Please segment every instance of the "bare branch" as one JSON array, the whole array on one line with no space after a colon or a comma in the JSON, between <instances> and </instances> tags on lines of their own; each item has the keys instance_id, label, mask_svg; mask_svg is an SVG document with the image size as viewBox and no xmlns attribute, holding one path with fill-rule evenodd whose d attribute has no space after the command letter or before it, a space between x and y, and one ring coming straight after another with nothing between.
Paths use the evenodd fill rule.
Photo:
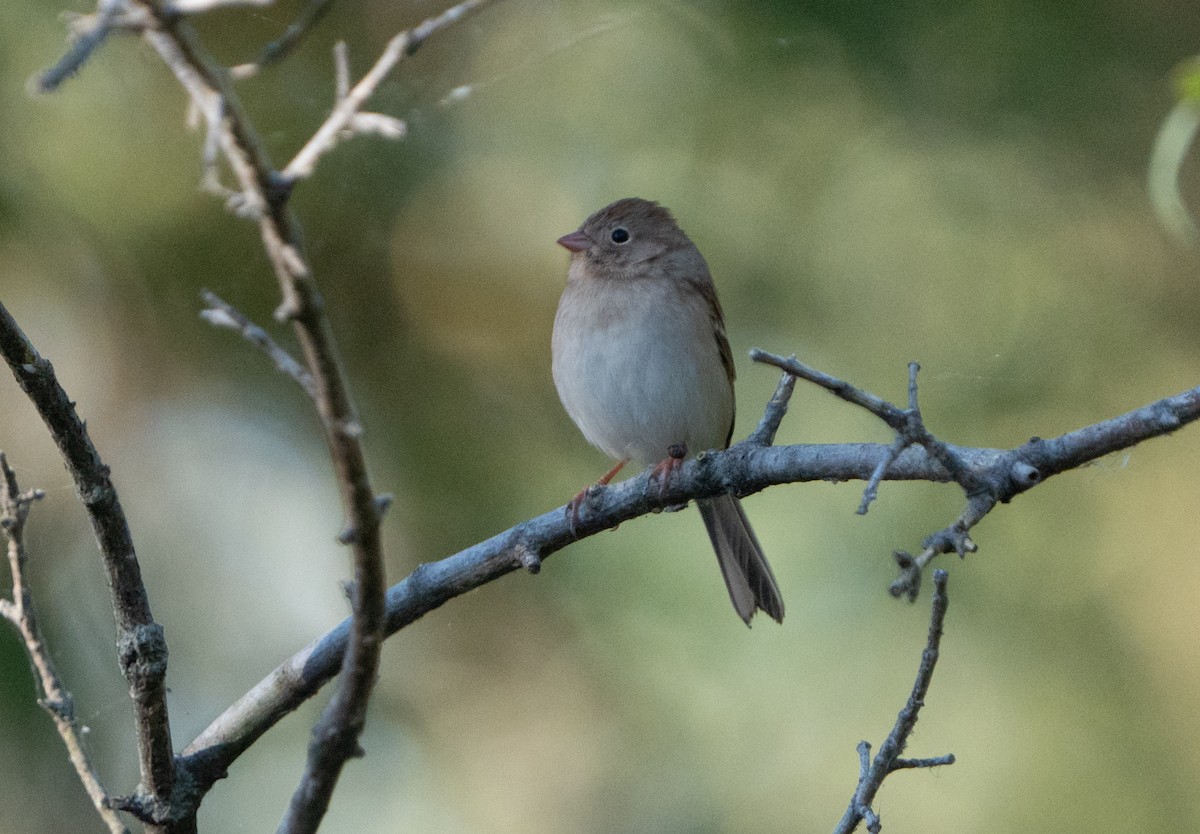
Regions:
<instances>
[{"instance_id":1,"label":"bare branch","mask_svg":"<svg viewBox=\"0 0 1200 834\"><path fill-rule=\"evenodd\" d=\"M54 66L44 71L34 79L32 85L35 92L42 93L54 92L64 81L78 73L97 48L103 43L112 30L114 21L123 4L122 0L100 0L96 14L88 17L81 17L73 28L73 39L70 48Z\"/></svg>"},{"instance_id":2,"label":"bare branch","mask_svg":"<svg viewBox=\"0 0 1200 834\"><path fill-rule=\"evenodd\" d=\"M997 501L985 493L979 493L968 499L967 506L957 520L947 527L927 537L922 552L915 557L903 551L899 551L894 554L901 573L888 590L895 597L906 596L911 602L916 600L921 585L923 568L935 557L945 553L957 553L961 559L967 554L977 552L978 547L968 533L977 524L996 506Z\"/></svg>"},{"instance_id":3,"label":"bare branch","mask_svg":"<svg viewBox=\"0 0 1200 834\"><path fill-rule=\"evenodd\" d=\"M901 409L877 396L799 362L794 355L786 359L757 349L750 352L754 360L782 368L788 373L805 378L879 417L896 432L896 438L871 473L856 512L864 516L878 496L878 488L901 453L914 444L923 446L970 495L980 494L972 471L949 447L931 434L924 425L919 406L918 363L909 362L908 408ZM894 554L903 574L890 588L894 596L906 594L915 601L920 586L921 570L927 562L940 552L947 552L930 547L916 560L906 552L898 551ZM960 556L964 551L966 531L985 514L985 509L978 519L961 529L962 538L955 543Z\"/></svg>"},{"instance_id":4,"label":"bare branch","mask_svg":"<svg viewBox=\"0 0 1200 834\"><path fill-rule=\"evenodd\" d=\"M110 796L103 786L83 744L81 730L75 713L73 696L62 683L40 630L30 588L26 581L24 568L27 558L24 543L24 527L30 506L45 495L39 490L21 493L15 475L4 454L0 451L0 526L7 540L8 560L12 579L13 600L0 599L0 615L16 628L21 637L32 666L38 691L38 703L50 716L68 752L68 756L97 813L112 834L130 834L112 805Z\"/></svg>"},{"instance_id":5,"label":"bare branch","mask_svg":"<svg viewBox=\"0 0 1200 834\"><path fill-rule=\"evenodd\" d=\"M334 46L335 82L335 102L339 103L345 99L349 93L350 87L350 73L348 49L346 42L338 40Z\"/></svg>"},{"instance_id":6,"label":"bare branch","mask_svg":"<svg viewBox=\"0 0 1200 834\"><path fill-rule=\"evenodd\" d=\"M486 5L491 0L466 0L414 28L393 37L373 66L345 96L339 99L332 113L309 141L282 171L283 181L290 183L311 176L320 157L332 150L344 136L362 106L399 62L411 55L433 34L457 22L470 13Z\"/></svg>"},{"instance_id":7,"label":"bare branch","mask_svg":"<svg viewBox=\"0 0 1200 834\"><path fill-rule=\"evenodd\" d=\"M381 113L361 112L353 115L343 135L344 139L356 135L368 136L373 135L383 139L394 141L404 138L407 134L407 123L401 119Z\"/></svg>"},{"instance_id":8,"label":"bare branch","mask_svg":"<svg viewBox=\"0 0 1200 834\"><path fill-rule=\"evenodd\" d=\"M110 477L75 410L74 405L58 383L50 362L39 355L5 307L0 303L0 351L22 389L35 405L60 451L86 509L101 551L112 598L117 630L118 659L134 702L142 785L149 798L155 820L169 808L174 782L174 762L166 700L167 647L162 627L154 621L125 516Z\"/></svg>"},{"instance_id":9,"label":"bare branch","mask_svg":"<svg viewBox=\"0 0 1200 834\"><path fill-rule=\"evenodd\" d=\"M954 764L957 758L952 754L947 754L942 756L923 758L898 758L892 764L892 771L904 769L914 769L935 767Z\"/></svg>"},{"instance_id":10,"label":"bare branch","mask_svg":"<svg viewBox=\"0 0 1200 834\"><path fill-rule=\"evenodd\" d=\"M856 790L844 815L835 830L835 834L848 834L856 829L860 822L866 821L869 832L880 831L880 819L871 804L887 776L898 769L934 767L954 763L953 755L922 759L900 759L923 706L937 661L948 602L946 590L947 576L945 570L937 570L934 577L935 588L928 636L914 684L906 704L899 714L891 732L879 750L873 761L869 759L870 744L863 740L857 747L860 759L860 774Z\"/></svg>"},{"instance_id":11,"label":"bare branch","mask_svg":"<svg viewBox=\"0 0 1200 834\"><path fill-rule=\"evenodd\" d=\"M753 433L747 438L747 442L758 445L769 446L774 442L775 436L782 421L787 412L790 399L793 393L796 377L786 372L781 378L773 395L768 403L763 416Z\"/></svg>"},{"instance_id":12,"label":"bare branch","mask_svg":"<svg viewBox=\"0 0 1200 834\"><path fill-rule=\"evenodd\" d=\"M862 498L856 512L860 515L864 515L868 512L870 504L877 499L878 486L882 481L888 469L895 461L903 450L911 445L910 440L899 434L888 450L887 455L882 458L872 473L864 490Z\"/></svg>"},{"instance_id":13,"label":"bare branch","mask_svg":"<svg viewBox=\"0 0 1200 834\"><path fill-rule=\"evenodd\" d=\"M275 318L292 323L315 392L314 399L335 469L347 520L341 539L353 552L352 617L339 688L314 729L308 764L279 830L291 832L313 831L321 820L345 760L359 753L357 741L365 720L366 707L376 678L385 621L385 579L380 531L381 505L368 479L361 429L323 301L306 260L299 225L286 206L297 176L277 173L241 107L227 74L211 59L187 21L168 14L149 0L137 0L155 19L143 34L182 83L216 139L209 145L219 147L239 186L239 211L256 220L283 297ZM460 4L393 40L381 61L347 95L299 158L308 171L342 131L351 126L362 103L393 65L417 49L433 33L453 23L487 0L474 0ZM377 120L358 121L357 128L388 132L396 127ZM200 796L179 797L179 804L193 811Z\"/></svg>"},{"instance_id":14,"label":"bare branch","mask_svg":"<svg viewBox=\"0 0 1200 834\"><path fill-rule=\"evenodd\" d=\"M201 312L201 317L214 326L233 330L269 357L278 370L295 381L311 399L317 397L312 375L284 349L276 343L264 329L253 322L243 313L210 291L204 290L201 296L209 308Z\"/></svg>"},{"instance_id":15,"label":"bare branch","mask_svg":"<svg viewBox=\"0 0 1200 834\"><path fill-rule=\"evenodd\" d=\"M661 510L663 504L676 505L730 491L743 496L777 484L816 481L868 480L892 451L889 445L862 443L773 446L744 442L684 462L661 491L649 488L647 472L599 492L583 505L575 532L565 506L523 522L487 540L440 561L424 564L388 591L386 635L390 635L456 597L518 569L537 564L577 540L613 528L626 521ZM950 450L993 490L998 502L1006 502L1049 477L1200 419L1200 387L1049 441L1037 439L1011 450L951 446ZM350 625L346 620L277 668L216 720L182 752L180 764L201 787L211 785L260 735L314 694L338 672ZM951 481L943 465L922 447L906 448L888 467L887 480ZM967 524L976 514L964 515Z\"/></svg>"},{"instance_id":16,"label":"bare branch","mask_svg":"<svg viewBox=\"0 0 1200 834\"><path fill-rule=\"evenodd\" d=\"M892 594L915 600L920 586L922 569L939 554L954 552L961 556L978 550L968 533L999 503L1004 503L1052 475L1080 465L1092 459L1169 432L1196 418L1198 388L1048 442L1035 437L1027 445L998 455L995 461L985 464L971 457L981 450L969 450L941 441L925 428L918 404L917 363L909 363L908 408L904 410L870 393L795 360L752 349L751 358L811 381L880 418L897 432L897 438L872 470L858 510L862 514L876 497L878 483L893 476L892 469L914 445L919 445L947 477L962 486L968 503L957 521L927 538L918 557L900 550L894 554L902 572L890 588Z\"/></svg>"},{"instance_id":17,"label":"bare branch","mask_svg":"<svg viewBox=\"0 0 1200 834\"><path fill-rule=\"evenodd\" d=\"M310 0L278 39L266 45L253 62L231 67L230 72L232 77L239 80L253 77L270 65L277 62L291 53L309 31L322 19L332 6L334 0Z\"/></svg>"},{"instance_id":18,"label":"bare branch","mask_svg":"<svg viewBox=\"0 0 1200 834\"><path fill-rule=\"evenodd\" d=\"M794 356L786 358L754 348L749 352L753 361L775 366L788 373L819 385L844 400L860 407L877 416L895 430L900 432L904 427L906 418L903 411L890 403L875 395L860 389L845 381L837 378L799 362Z\"/></svg>"}]
</instances>

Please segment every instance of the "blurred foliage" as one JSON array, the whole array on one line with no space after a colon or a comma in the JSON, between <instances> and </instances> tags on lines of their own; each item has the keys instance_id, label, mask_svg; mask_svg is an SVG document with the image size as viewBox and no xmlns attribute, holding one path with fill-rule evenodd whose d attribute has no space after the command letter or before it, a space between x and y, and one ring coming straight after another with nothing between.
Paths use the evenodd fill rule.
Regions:
<instances>
[{"instance_id":1,"label":"blurred foliage","mask_svg":"<svg viewBox=\"0 0 1200 834\"><path fill-rule=\"evenodd\" d=\"M975 2L945 4L509 1L432 40L383 87L371 106L409 120L403 144L356 139L328 157L295 199L363 413L377 488L398 495L386 527L392 578L558 505L608 466L562 414L549 377L549 332L567 258L552 242L610 199L639 194L668 204L711 261L738 355L752 345L787 353L894 399L903 399L907 360L923 363L923 410L933 431L954 442L1001 447L1079 427L1198 384L1199 259L1157 227L1142 188L1150 144L1173 95L1173 67L1200 49L1200 25L1189 3ZM777 487L746 502L789 603L786 625L743 628L732 613L694 510L639 520L558 554L539 576L516 575L451 603L390 641L361 760L345 772L327 824L328 831L528 832L705 832L829 830L855 787L858 740L882 741L913 680L929 612L888 598L892 549L911 549L960 510L954 487L887 483L867 518L854 516L861 485ZM171 711L180 747L278 662L345 615L337 501L316 424L302 396L248 347L200 322L198 292L209 287L266 324L278 295L255 231L197 188L200 137L187 129L183 94L150 49L116 37L56 96L29 98L24 82L62 51L61 13L89 8L37 0L0 7L0 296L77 399L126 503L154 607L171 643ZM909 753L958 755L953 768L892 776L878 803L889 831L1197 831L1200 754L1196 481L1200 436L1191 428L1048 483L989 517L977 530L981 553L949 566L951 605L942 662ZM137 782L128 706L116 664L103 575L72 487L42 427L14 384L0 384L0 441L25 486L47 490L30 523L33 581L45 625L108 786L124 794ZM363 73L388 37L445 5L425 1L339 4L291 59L238 88L277 162L286 161L329 111L333 88L331 43L347 39L354 73ZM0 788L0 833L99 829L34 696L22 654L9 633L0 639ZM274 825L299 773L316 702L269 732L203 805L203 831L260 831ZM780 442L888 440L884 427L821 393L799 389ZM242 62L282 30L300 3L213 13L197 23L221 61ZM740 360L741 433L750 430L777 377ZM1196 171L1183 169L1181 188L1195 203Z\"/></svg>"},{"instance_id":2,"label":"blurred foliage","mask_svg":"<svg viewBox=\"0 0 1200 834\"><path fill-rule=\"evenodd\" d=\"M1195 103L1200 101L1200 58L1194 57L1183 62L1176 68L1174 78L1177 97L1181 100Z\"/></svg>"}]
</instances>

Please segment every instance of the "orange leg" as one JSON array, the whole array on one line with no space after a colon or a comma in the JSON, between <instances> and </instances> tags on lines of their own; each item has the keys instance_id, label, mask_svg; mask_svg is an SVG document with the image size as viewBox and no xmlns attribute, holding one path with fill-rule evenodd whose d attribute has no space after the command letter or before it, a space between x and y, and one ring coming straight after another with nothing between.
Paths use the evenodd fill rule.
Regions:
<instances>
[{"instance_id":1,"label":"orange leg","mask_svg":"<svg viewBox=\"0 0 1200 834\"><path fill-rule=\"evenodd\" d=\"M629 460L625 459L617 462L615 466L604 475L595 483L582 490L571 499L566 506L569 523L569 528L573 538L577 538L576 528L579 520L579 510L593 492L608 485Z\"/></svg>"},{"instance_id":2,"label":"orange leg","mask_svg":"<svg viewBox=\"0 0 1200 834\"><path fill-rule=\"evenodd\" d=\"M598 484L603 486L609 484L611 481L628 462L628 458L617 462L614 467L599 479L597 483Z\"/></svg>"}]
</instances>

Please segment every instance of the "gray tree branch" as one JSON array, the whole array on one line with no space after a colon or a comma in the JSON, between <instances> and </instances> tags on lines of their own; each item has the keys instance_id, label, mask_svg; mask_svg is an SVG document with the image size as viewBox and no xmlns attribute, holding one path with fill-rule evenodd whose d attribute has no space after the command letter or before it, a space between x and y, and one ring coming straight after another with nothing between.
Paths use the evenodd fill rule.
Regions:
<instances>
[{"instance_id":1,"label":"gray tree branch","mask_svg":"<svg viewBox=\"0 0 1200 834\"><path fill-rule=\"evenodd\" d=\"M292 324L315 393L314 400L337 478L347 522L341 538L351 549L353 569L351 630L342 658L342 677L337 691L315 726L306 767L279 828L285 832L312 832L318 828L345 762L356 754L371 691L376 680L383 627L385 579L380 528L381 514L368 475L359 422L324 303L305 256L300 226L287 205L291 189L280 186L280 177L243 111L226 73L212 60L187 22L161 13L157 6L146 6L155 19L144 35L190 94L236 178L248 213L257 220L264 246L274 268L283 299L276 316Z\"/></svg>"},{"instance_id":2,"label":"gray tree branch","mask_svg":"<svg viewBox=\"0 0 1200 834\"><path fill-rule=\"evenodd\" d=\"M953 481L942 461L921 446L911 446L894 456L891 444L861 443L767 446L763 441L786 409L790 387L784 379L772 399L754 436L723 451L708 452L685 462L660 492L658 481L650 483L647 472L596 492L582 507L573 537L565 505L520 523L484 541L439 561L423 564L388 591L386 635L391 635L455 597L521 568L535 574L542 560L580 539L665 508L728 491L744 496L778 484L824 481L871 480L881 463L888 462L884 480ZM981 497L970 497L962 518L926 539L930 553L949 553L980 517L981 507L994 508L1062 472L1177 429L1200 418L1200 386L1102 422L1047 440L1036 438L1014 449L977 448L943 444L966 468ZM288 659L211 723L181 754L180 765L197 784L206 786L223 777L234 761L274 724L314 694L337 673L350 626L348 619ZM904 589L919 578L922 565L903 567Z\"/></svg>"},{"instance_id":3,"label":"gray tree branch","mask_svg":"<svg viewBox=\"0 0 1200 834\"><path fill-rule=\"evenodd\" d=\"M154 621L125 515L109 476L109 468L102 462L73 403L58 382L51 363L40 355L5 308L0 303L0 351L18 383L38 411L58 447L86 510L99 546L113 602L119 665L128 683L135 711L143 800L139 804L145 819L164 823L169 816L175 777L173 752L166 700L167 645L162 627Z\"/></svg>"}]
</instances>

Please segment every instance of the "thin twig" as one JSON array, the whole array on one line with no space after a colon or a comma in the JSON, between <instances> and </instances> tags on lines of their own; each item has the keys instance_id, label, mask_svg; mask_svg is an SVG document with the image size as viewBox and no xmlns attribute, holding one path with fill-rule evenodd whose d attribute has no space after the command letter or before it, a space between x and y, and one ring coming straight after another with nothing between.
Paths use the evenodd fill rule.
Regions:
<instances>
[{"instance_id":1,"label":"thin twig","mask_svg":"<svg viewBox=\"0 0 1200 834\"><path fill-rule=\"evenodd\" d=\"M903 450L917 441L913 438L914 414L919 425L919 412L917 408L916 363L910 363L909 411L906 413L881 398L857 388L849 383L799 362L794 354L786 358L753 348L750 353L752 360L784 369L789 381L799 377L812 382L830 391L846 401L864 408L877 416L897 432L897 437L890 448L887 456L880 460L869 478L856 513L866 515L871 503L877 498L878 488L889 468ZM769 408L764 421L772 415Z\"/></svg>"},{"instance_id":2,"label":"thin twig","mask_svg":"<svg viewBox=\"0 0 1200 834\"><path fill-rule=\"evenodd\" d=\"M793 394L796 378L793 374L785 373L781 378L774 393L768 403L756 428L747 439L748 443L765 446L769 446L773 443L779 427L787 412L790 399Z\"/></svg>"},{"instance_id":3,"label":"thin twig","mask_svg":"<svg viewBox=\"0 0 1200 834\"><path fill-rule=\"evenodd\" d=\"M206 290L201 293L201 297L209 307L199 315L214 326L230 329L236 332L270 358L277 369L297 383L310 398L315 398L317 394L312 376L304 366L273 340L267 332L239 310L210 291Z\"/></svg>"},{"instance_id":4,"label":"thin twig","mask_svg":"<svg viewBox=\"0 0 1200 834\"><path fill-rule=\"evenodd\" d=\"M919 443L936 459L944 466L954 480L960 484L969 495L975 492L978 486L970 469L963 460L959 458L950 446L933 435L926 427L920 410L918 398L918 374L921 366L915 362L910 362L908 366L909 375L908 396L909 405L905 412L906 424L899 434L912 443Z\"/></svg>"},{"instance_id":5,"label":"thin twig","mask_svg":"<svg viewBox=\"0 0 1200 834\"><path fill-rule=\"evenodd\" d=\"M955 553L961 558L967 554L977 552L978 547L970 536L970 532L997 504L999 499L986 492L979 492L969 497L964 511L954 523L930 535L923 544L923 551L915 557L900 550L894 554L901 573L888 589L894 597L906 596L913 603L919 594L923 569L937 556L948 553Z\"/></svg>"},{"instance_id":6,"label":"thin twig","mask_svg":"<svg viewBox=\"0 0 1200 834\"><path fill-rule=\"evenodd\" d=\"M870 750L869 742L863 741L857 747L860 758L860 775L856 789L847 809L835 830L835 834L848 834L856 829L860 822L866 821L868 830L874 833L880 831L880 819L872 807L876 795L887 776L899 769L934 767L954 763L953 755L922 759L900 759L923 706L937 661L948 602L946 590L947 576L945 570L937 570L934 577L934 593L927 643L922 655L915 681L907 702L898 715L892 730L872 761L866 765Z\"/></svg>"},{"instance_id":7,"label":"thin twig","mask_svg":"<svg viewBox=\"0 0 1200 834\"><path fill-rule=\"evenodd\" d=\"M923 423L920 416L917 377L920 366L912 361L909 366L908 409L904 424L897 432L897 436L889 450L888 454L875 469L864 490L863 495L856 513L864 516L869 510L870 504L877 499L879 485L884 478L888 469L904 449L928 436L928 432L924 431Z\"/></svg>"},{"instance_id":8,"label":"thin twig","mask_svg":"<svg viewBox=\"0 0 1200 834\"><path fill-rule=\"evenodd\" d=\"M335 84L335 103L339 103L347 97L350 87L350 73L348 47L345 41L339 40L334 46Z\"/></svg>"},{"instance_id":9,"label":"thin twig","mask_svg":"<svg viewBox=\"0 0 1200 834\"><path fill-rule=\"evenodd\" d=\"M947 754L942 756L923 758L897 758L892 764L892 771L904 769L915 769L935 767L955 764L956 758L953 754Z\"/></svg>"},{"instance_id":10,"label":"thin twig","mask_svg":"<svg viewBox=\"0 0 1200 834\"><path fill-rule=\"evenodd\" d=\"M925 426L919 405L918 376L920 365L910 361L908 368L908 408L902 409L845 381L799 363L794 356L786 358L754 349L750 354L755 360L778 367L820 385L843 399L876 415L896 432L896 438L871 473L856 512L865 515L871 503L877 499L878 487L903 452L914 445L922 447L965 492L968 505L956 523L927 538L924 551L916 558L901 550L894 553L902 572L889 589L894 596L906 596L914 602L918 594L923 567L934 557L942 553L956 552L961 556L976 549L968 533L998 502L1010 498L1008 483L995 480L990 481L952 446L933 435ZM1034 466L1027 466L1023 477L1032 485L1042 477Z\"/></svg>"},{"instance_id":11,"label":"thin twig","mask_svg":"<svg viewBox=\"0 0 1200 834\"><path fill-rule=\"evenodd\" d=\"M250 78L290 54L301 41L332 7L333 0L309 0L293 22L289 25L278 39L267 44L252 62L235 66L230 69L231 76L238 80Z\"/></svg>"},{"instance_id":12,"label":"thin twig","mask_svg":"<svg viewBox=\"0 0 1200 834\"><path fill-rule=\"evenodd\" d=\"M911 445L911 441L903 435L898 435L889 448L887 454L880 461L872 473L864 490L863 495L856 513L863 516L868 512L870 504L877 499L878 488L889 468L906 448Z\"/></svg>"},{"instance_id":13,"label":"thin twig","mask_svg":"<svg viewBox=\"0 0 1200 834\"><path fill-rule=\"evenodd\" d=\"M795 357L783 357L754 348L749 352L753 361L771 365L822 387L844 400L865 409L878 417L898 432L903 428L906 418L904 412L882 398L858 388L847 382L799 362Z\"/></svg>"},{"instance_id":14,"label":"thin twig","mask_svg":"<svg viewBox=\"0 0 1200 834\"><path fill-rule=\"evenodd\" d=\"M31 504L45 496L39 489L23 493L19 489L16 477L4 454L0 451L0 526L7 540L8 559L12 580L13 600L0 599L0 616L10 622L19 632L32 666L39 704L50 716L68 752L68 756L97 813L112 834L130 834L112 806L110 796L102 784L83 744L82 733L75 713L73 696L62 683L40 630L31 592L25 577L26 552L24 541L24 527Z\"/></svg>"},{"instance_id":15,"label":"thin twig","mask_svg":"<svg viewBox=\"0 0 1200 834\"><path fill-rule=\"evenodd\" d=\"M114 21L123 4L121 0L100 0L96 14L78 24L71 46L57 63L37 76L33 83L35 91L39 93L53 93L67 79L77 74L99 46L103 43L112 30Z\"/></svg>"},{"instance_id":16,"label":"thin twig","mask_svg":"<svg viewBox=\"0 0 1200 834\"><path fill-rule=\"evenodd\" d=\"M281 172L282 179L288 183L311 176L318 160L336 146L362 106L399 62L411 55L433 34L457 22L470 13L488 4L489 0L466 0L410 30L400 33L391 39L374 65L335 107L325 122Z\"/></svg>"},{"instance_id":17,"label":"thin twig","mask_svg":"<svg viewBox=\"0 0 1200 834\"><path fill-rule=\"evenodd\" d=\"M167 644L161 626L154 621L125 516L105 464L101 460L72 401L58 383L50 362L40 356L4 306L0 303L0 351L22 389L40 413L66 464L91 522L101 552L110 589L117 628L118 659L134 704L142 788L145 792L144 818L160 822L169 812L174 784L174 759L166 699Z\"/></svg>"}]
</instances>

